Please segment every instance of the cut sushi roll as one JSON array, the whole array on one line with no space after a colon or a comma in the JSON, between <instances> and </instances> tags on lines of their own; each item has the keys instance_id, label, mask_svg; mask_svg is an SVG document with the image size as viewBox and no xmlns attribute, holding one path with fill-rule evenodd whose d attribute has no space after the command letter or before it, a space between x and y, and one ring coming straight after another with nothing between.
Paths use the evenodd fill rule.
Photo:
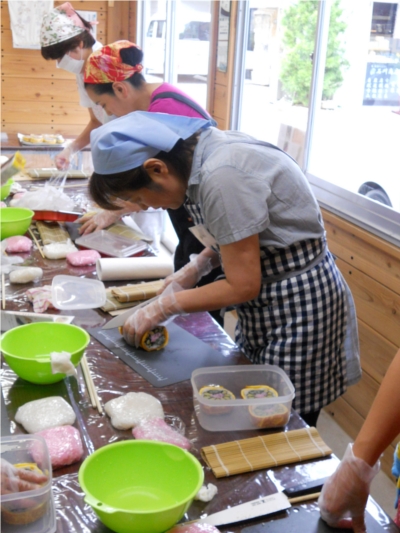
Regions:
<instances>
[{"instance_id":1,"label":"cut sushi roll","mask_svg":"<svg viewBox=\"0 0 400 533\"><path fill-rule=\"evenodd\" d=\"M250 385L245 387L245 388L241 390L241 395L243 399L256 399L272 397L277 397L278 393L275 389L269 386L265 385Z\"/></svg>"},{"instance_id":2,"label":"cut sushi roll","mask_svg":"<svg viewBox=\"0 0 400 533\"><path fill-rule=\"evenodd\" d=\"M168 331L165 326L158 326L146 332L145 332L141 339L139 346L147 352L160 350L164 348L168 344L169 338ZM122 336L123 333L123 327L119 326L119 331Z\"/></svg>"},{"instance_id":3,"label":"cut sushi roll","mask_svg":"<svg viewBox=\"0 0 400 533\"><path fill-rule=\"evenodd\" d=\"M168 332L165 326L158 326L153 329L146 332L143 336L140 343L140 347L147 351L154 351L159 350L163 348L167 345L169 338Z\"/></svg>"},{"instance_id":4,"label":"cut sushi roll","mask_svg":"<svg viewBox=\"0 0 400 533\"><path fill-rule=\"evenodd\" d=\"M211 385L209 386L205 386L200 389L199 393L203 398L207 400L211 400L221 402L228 400L236 400L235 396L232 392L225 388L221 386L217 385ZM216 415L228 413L232 411L233 407L220 405L215 407L206 405L203 404L201 407L204 412L210 415Z\"/></svg>"},{"instance_id":5,"label":"cut sushi roll","mask_svg":"<svg viewBox=\"0 0 400 533\"><path fill-rule=\"evenodd\" d=\"M272 405L258 405L249 407L249 412L255 426L260 429L285 426L288 421L291 414L284 404L274 404Z\"/></svg>"}]
</instances>

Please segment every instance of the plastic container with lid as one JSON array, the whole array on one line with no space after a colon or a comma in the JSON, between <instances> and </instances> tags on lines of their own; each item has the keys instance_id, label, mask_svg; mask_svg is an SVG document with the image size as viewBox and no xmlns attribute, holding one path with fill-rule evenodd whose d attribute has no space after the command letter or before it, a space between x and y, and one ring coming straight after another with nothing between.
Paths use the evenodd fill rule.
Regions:
<instances>
[{"instance_id":1,"label":"plastic container with lid","mask_svg":"<svg viewBox=\"0 0 400 533\"><path fill-rule=\"evenodd\" d=\"M35 489L21 492L13 492L1 495L1 533L54 533L56 529L56 518L51 486L52 482L52 472L49 452L44 438L38 435L14 435L1 438L1 458L14 465L24 465L31 468L37 468L48 477L47 481ZM36 463L33 459L32 452L36 459Z\"/></svg>"},{"instance_id":2,"label":"plastic container with lid","mask_svg":"<svg viewBox=\"0 0 400 533\"><path fill-rule=\"evenodd\" d=\"M199 368L193 371L191 379L195 412L201 426L208 431L230 431L268 429L272 429L285 426L289 420L292 403L295 394L293 385L285 372L279 366L264 364L266 365L245 365ZM269 395L265 397L247 399L242 397L242 390L252 386L256 387L265 386L273 389L277 392L277 396ZM232 394L236 399L231 399Z\"/></svg>"},{"instance_id":3,"label":"plastic container with lid","mask_svg":"<svg viewBox=\"0 0 400 533\"><path fill-rule=\"evenodd\" d=\"M99 231L84 235L75 240L75 245L82 247L95 250L108 256L122 258L129 257L142 252L148 250L148 244L141 240L135 241L122 235L119 235L106 230L101 230Z\"/></svg>"}]
</instances>

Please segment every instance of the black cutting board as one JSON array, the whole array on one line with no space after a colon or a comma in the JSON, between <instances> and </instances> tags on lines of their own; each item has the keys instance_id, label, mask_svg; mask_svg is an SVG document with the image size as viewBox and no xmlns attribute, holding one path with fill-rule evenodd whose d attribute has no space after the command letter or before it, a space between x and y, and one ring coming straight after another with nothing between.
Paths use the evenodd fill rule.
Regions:
<instances>
[{"instance_id":1,"label":"black cutting board","mask_svg":"<svg viewBox=\"0 0 400 533\"><path fill-rule=\"evenodd\" d=\"M241 533L337 533L352 532L352 529L345 529L333 528L327 525L320 517L320 513L318 509L310 509L309 506L300 506L298 507L292 507L283 514L279 512L279 518L266 522L260 524L247 527L241 530ZM382 526L367 512L366 516L367 533L388 533L388 530ZM393 528L389 531L396 531L396 527L393 522Z\"/></svg>"},{"instance_id":2,"label":"black cutting board","mask_svg":"<svg viewBox=\"0 0 400 533\"><path fill-rule=\"evenodd\" d=\"M127 344L119 332L117 328L105 330L98 328L89 329L89 333L113 353L121 359L146 380L156 387L162 387L177 383L191 378L191 374L195 368L227 365L232 364L232 360L224 356L199 339L175 324L170 322L167 327L169 334L169 341L166 347L161 350L152 352L146 352L142 349L133 347Z\"/></svg>"}]
</instances>

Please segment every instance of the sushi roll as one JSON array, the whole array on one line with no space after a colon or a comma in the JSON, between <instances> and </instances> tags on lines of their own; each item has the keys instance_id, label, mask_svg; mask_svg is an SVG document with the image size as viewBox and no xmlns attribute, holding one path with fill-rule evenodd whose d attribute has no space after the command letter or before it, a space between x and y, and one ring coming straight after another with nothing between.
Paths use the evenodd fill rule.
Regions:
<instances>
[{"instance_id":1,"label":"sushi roll","mask_svg":"<svg viewBox=\"0 0 400 533\"><path fill-rule=\"evenodd\" d=\"M160 350L164 348L168 344L169 338L168 331L165 326L158 326L146 332L145 332L141 339L139 346L147 352ZM123 326L119 327L119 331L122 336L123 333Z\"/></svg>"},{"instance_id":2,"label":"sushi roll","mask_svg":"<svg viewBox=\"0 0 400 533\"><path fill-rule=\"evenodd\" d=\"M262 429L285 426L289 419L290 413L286 406L282 404L278 404L268 405L262 404L264 405L249 406L249 412L251 417L254 424L257 428Z\"/></svg>"},{"instance_id":3,"label":"sushi roll","mask_svg":"<svg viewBox=\"0 0 400 533\"><path fill-rule=\"evenodd\" d=\"M250 385L245 387L245 388L241 390L241 395L243 399L256 399L273 397L277 397L278 393L275 389L269 386L265 385Z\"/></svg>"},{"instance_id":4,"label":"sushi roll","mask_svg":"<svg viewBox=\"0 0 400 533\"><path fill-rule=\"evenodd\" d=\"M222 386L216 385L203 386L199 391L199 393L205 400L212 400L220 403L226 400L236 400L235 396L232 392ZM225 406L221 405L215 406L210 406L202 404L201 407L203 411L207 414L212 415L216 415L225 414L231 412L233 408L232 406Z\"/></svg>"}]
</instances>

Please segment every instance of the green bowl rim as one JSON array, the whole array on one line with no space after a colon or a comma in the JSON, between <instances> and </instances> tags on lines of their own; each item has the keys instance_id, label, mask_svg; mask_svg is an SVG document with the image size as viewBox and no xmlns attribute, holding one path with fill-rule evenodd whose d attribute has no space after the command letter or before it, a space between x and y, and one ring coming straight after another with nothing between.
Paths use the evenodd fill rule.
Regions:
<instances>
[{"instance_id":1,"label":"green bowl rim","mask_svg":"<svg viewBox=\"0 0 400 533\"><path fill-rule=\"evenodd\" d=\"M16 210L16 209L25 211L31 213L28 215L27 213L26 217L18 220L1 220L1 223L12 223L21 222L33 217L35 213L34 211L28 208L20 207L14 207L8 206L10 207L0 207L0 210L6 209L9 210Z\"/></svg>"},{"instance_id":2,"label":"green bowl rim","mask_svg":"<svg viewBox=\"0 0 400 533\"><path fill-rule=\"evenodd\" d=\"M78 480L81 487L85 494L93 497L87 490L83 481L84 471L87 467L88 464L101 454L104 450L112 447L125 446L134 446L148 444L160 447L177 448L192 461L199 474L199 485L189 496L188 494L184 500L178 502L173 506L162 508L151 512L156 513L167 511L184 504L193 499L200 489L204 480L204 471L200 462L191 452L173 444L159 441L142 439L136 440L129 439L108 444L99 448L93 453L85 458L78 471ZM148 515L150 511L131 511L113 506L107 506L113 508L115 512L130 513L134 513L138 515Z\"/></svg>"},{"instance_id":3,"label":"green bowl rim","mask_svg":"<svg viewBox=\"0 0 400 533\"><path fill-rule=\"evenodd\" d=\"M25 328L34 326L37 324L44 324L42 323L51 324L55 324L62 327L69 326L75 329L78 329L84 333L86 337L87 342L83 349L86 348L90 341L90 334L85 330L79 326L72 324L68 324L57 322L50 321L46 322L36 322L28 324L24 324L13 328L3 333L0 337L0 351L2 351L5 358L8 357L12 357L16 359L23 360L27 360L31 361L33 359L28 359L25 357L7 353L4 352L2 346L2 342L6 335L13 331L17 329ZM79 350L75 350L72 354L73 354L81 350L79 347Z\"/></svg>"}]
</instances>

